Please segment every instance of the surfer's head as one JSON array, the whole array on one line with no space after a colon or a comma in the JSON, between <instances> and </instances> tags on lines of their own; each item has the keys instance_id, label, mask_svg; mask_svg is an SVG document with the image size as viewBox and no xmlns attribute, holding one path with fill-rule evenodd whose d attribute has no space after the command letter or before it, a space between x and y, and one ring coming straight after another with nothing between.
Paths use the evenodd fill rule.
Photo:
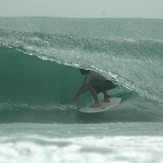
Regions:
<instances>
[{"instance_id":1,"label":"surfer's head","mask_svg":"<svg viewBox=\"0 0 163 163\"><path fill-rule=\"evenodd\" d=\"M80 73L83 75L85 75L89 73L90 71L91 70L87 70L80 68Z\"/></svg>"}]
</instances>

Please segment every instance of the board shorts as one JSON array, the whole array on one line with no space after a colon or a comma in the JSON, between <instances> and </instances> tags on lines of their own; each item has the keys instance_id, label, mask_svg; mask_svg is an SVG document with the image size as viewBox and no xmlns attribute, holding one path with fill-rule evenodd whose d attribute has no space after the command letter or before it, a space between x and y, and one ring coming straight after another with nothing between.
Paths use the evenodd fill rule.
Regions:
<instances>
[{"instance_id":1,"label":"board shorts","mask_svg":"<svg viewBox=\"0 0 163 163\"><path fill-rule=\"evenodd\" d=\"M90 85L96 90L97 94L102 92L105 91L113 89L118 86L116 85L111 81L107 80L104 81L95 82L91 82Z\"/></svg>"}]
</instances>

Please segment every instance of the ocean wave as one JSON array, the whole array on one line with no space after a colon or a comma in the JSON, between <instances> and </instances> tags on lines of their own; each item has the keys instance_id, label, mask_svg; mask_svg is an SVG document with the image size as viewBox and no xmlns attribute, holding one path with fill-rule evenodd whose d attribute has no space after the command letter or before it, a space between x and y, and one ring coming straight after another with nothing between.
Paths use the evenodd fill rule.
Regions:
<instances>
[{"instance_id":1,"label":"ocean wave","mask_svg":"<svg viewBox=\"0 0 163 163\"><path fill-rule=\"evenodd\" d=\"M116 32L119 37L111 35L106 37L104 31L103 36L93 34L96 32L89 34L90 30L85 33L69 32L62 31L49 33L47 31L31 30L29 28L15 29L12 26L12 29L6 28L0 26L0 72L1 76L0 85L0 109L2 112L22 109L33 111L32 107L39 111L49 108L53 110L60 110L61 106L69 106L71 97L76 91L83 81L83 79L78 70L79 67L84 67L99 72L108 79L113 80L118 86L118 90L122 94L126 94L129 104L124 102L124 106L121 104L123 112L122 114L109 113L112 120L118 119L123 120L123 115L128 115L124 119L134 119L134 112L138 115L136 119L138 120L143 114L142 119L150 119L154 120L158 118L150 118L154 111L155 112L154 116L161 112L163 100L163 74L163 58L162 60L163 43L162 39L158 38L144 37L125 37ZM86 95L79 100L78 105L80 107L92 99L87 93ZM146 108L151 112L150 116L146 116ZM157 106L158 110L157 114L152 108ZM135 111L129 111L129 108L133 108ZM103 33L101 32L97 30L97 33ZM50 108L54 105L54 109ZM124 111L126 107L128 111ZM108 113L106 118L108 121ZM136 103L133 102L136 98ZM132 95L128 92L132 92Z\"/></svg>"},{"instance_id":2,"label":"ocean wave","mask_svg":"<svg viewBox=\"0 0 163 163\"><path fill-rule=\"evenodd\" d=\"M35 32L30 32L11 31L1 30L1 35L0 42L1 46L9 47L13 47L13 48L29 55L34 55L38 57L43 60L48 60L59 63L64 65L68 65L74 67L85 67L89 69L92 69L101 73L107 78L112 79L127 88L131 90L135 91L142 96L158 101L162 103L162 93L162 72L163 70L162 61L163 42L154 40L136 40L105 38L94 38L74 36L75 35L46 34Z\"/></svg>"}]
</instances>

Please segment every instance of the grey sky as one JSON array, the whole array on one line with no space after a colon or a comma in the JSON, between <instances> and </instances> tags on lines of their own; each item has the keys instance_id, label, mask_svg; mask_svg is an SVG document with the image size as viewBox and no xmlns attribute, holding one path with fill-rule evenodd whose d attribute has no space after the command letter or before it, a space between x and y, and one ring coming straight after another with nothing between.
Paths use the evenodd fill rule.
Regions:
<instances>
[{"instance_id":1,"label":"grey sky","mask_svg":"<svg viewBox=\"0 0 163 163\"><path fill-rule=\"evenodd\" d=\"M38 16L61 17L78 17L82 18L89 17L125 17L148 18L159 18L163 19L163 0L0 0L0 16L6 17L11 16Z\"/></svg>"}]
</instances>

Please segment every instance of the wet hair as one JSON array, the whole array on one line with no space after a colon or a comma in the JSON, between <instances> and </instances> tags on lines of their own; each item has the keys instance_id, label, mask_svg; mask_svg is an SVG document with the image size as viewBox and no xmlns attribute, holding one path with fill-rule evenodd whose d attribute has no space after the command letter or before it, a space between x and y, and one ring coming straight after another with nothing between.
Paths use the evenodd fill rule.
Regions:
<instances>
[{"instance_id":1,"label":"wet hair","mask_svg":"<svg viewBox=\"0 0 163 163\"><path fill-rule=\"evenodd\" d=\"M83 75L85 75L89 73L90 71L91 70L87 70L80 68L80 73Z\"/></svg>"}]
</instances>

